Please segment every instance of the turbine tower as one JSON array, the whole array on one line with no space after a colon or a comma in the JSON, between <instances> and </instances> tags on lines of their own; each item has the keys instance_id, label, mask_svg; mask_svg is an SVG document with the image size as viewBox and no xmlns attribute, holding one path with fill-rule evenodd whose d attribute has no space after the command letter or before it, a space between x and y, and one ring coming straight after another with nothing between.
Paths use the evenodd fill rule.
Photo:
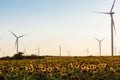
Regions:
<instances>
[{"instance_id":1,"label":"turbine tower","mask_svg":"<svg viewBox=\"0 0 120 80\"><path fill-rule=\"evenodd\" d=\"M110 12L98 12L96 13L106 14L110 15L111 19L111 55L114 56L114 41L113 28L114 30L116 35L115 22L114 24L113 14L115 14L115 12L113 12L113 10L116 0L114 0L113 4L110 10Z\"/></svg>"},{"instance_id":2,"label":"turbine tower","mask_svg":"<svg viewBox=\"0 0 120 80\"><path fill-rule=\"evenodd\" d=\"M87 47L86 53L87 51L87 56L89 56L89 49Z\"/></svg>"},{"instance_id":3,"label":"turbine tower","mask_svg":"<svg viewBox=\"0 0 120 80\"><path fill-rule=\"evenodd\" d=\"M61 46L59 46L59 53L61 57Z\"/></svg>"},{"instance_id":4,"label":"turbine tower","mask_svg":"<svg viewBox=\"0 0 120 80\"><path fill-rule=\"evenodd\" d=\"M24 47L23 53L24 51L24 55L26 53L26 49Z\"/></svg>"},{"instance_id":5,"label":"turbine tower","mask_svg":"<svg viewBox=\"0 0 120 80\"><path fill-rule=\"evenodd\" d=\"M68 56L70 56L70 51L68 49Z\"/></svg>"},{"instance_id":6,"label":"turbine tower","mask_svg":"<svg viewBox=\"0 0 120 80\"><path fill-rule=\"evenodd\" d=\"M16 38L15 46L17 46L16 49L16 53L19 54L19 42L18 44L19 39L25 36L25 35L18 36L11 31L9 29L9 32L13 34L14 38L15 36Z\"/></svg>"},{"instance_id":7,"label":"turbine tower","mask_svg":"<svg viewBox=\"0 0 120 80\"><path fill-rule=\"evenodd\" d=\"M39 46L36 50L38 51L38 57L40 53L40 48Z\"/></svg>"},{"instance_id":8,"label":"turbine tower","mask_svg":"<svg viewBox=\"0 0 120 80\"><path fill-rule=\"evenodd\" d=\"M101 42L105 39L100 39L102 40L95 38L99 43L99 53L101 57Z\"/></svg>"}]
</instances>

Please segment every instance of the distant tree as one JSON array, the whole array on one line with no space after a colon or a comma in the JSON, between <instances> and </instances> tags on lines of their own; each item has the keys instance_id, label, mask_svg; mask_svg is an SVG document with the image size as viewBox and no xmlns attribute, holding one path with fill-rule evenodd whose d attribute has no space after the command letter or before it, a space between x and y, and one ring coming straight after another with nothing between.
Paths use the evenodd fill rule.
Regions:
<instances>
[{"instance_id":1,"label":"distant tree","mask_svg":"<svg viewBox=\"0 0 120 80\"><path fill-rule=\"evenodd\" d=\"M19 53L14 55L13 58L14 59L23 59L24 58L23 54L25 54L23 52L19 52Z\"/></svg>"},{"instance_id":2,"label":"distant tree","mask_svg":"<svg viewBox=\"0 0 120 80\"><path fill-rule=\"evenodd\" d=\"M9 56L4 57L5 60L8 60L12 57Z\"/></svg>"},{"instance_id":3,"label":"distant tree","mask_svg":"<svg viewBox=\"0 0 120 80\"><path fill-rule=\"evenodd\" d=\"M38 55L32 54L30 55L32 56L36 56Z\"/></svg>"},{"instance_id":4,"label":"distant tree","mask_svg":"<svg viewBox=\"0 0 120 80\"><path fill-rule=\"evenodd\" d=\"M25 56L23 52L19 52L18 54L15 54L11 57L7 56L5 57L1 57L0 60L4 60L2 59L6 60L17 59L15 60L24 59L42 59L46 57L47 56L38 56L34 54L28 55L30 56Z\"/></svg>"},{"instance_id":5,"label":"distant tree","mask_svg":"<svg viewBox=\"0 0 120 80\"><path fill-rule=\"evenodd\" d=\"M37 55L33 54L32 53L30 57L34 59L38 58L37 57Z\"/></svg>"}]
</instances>

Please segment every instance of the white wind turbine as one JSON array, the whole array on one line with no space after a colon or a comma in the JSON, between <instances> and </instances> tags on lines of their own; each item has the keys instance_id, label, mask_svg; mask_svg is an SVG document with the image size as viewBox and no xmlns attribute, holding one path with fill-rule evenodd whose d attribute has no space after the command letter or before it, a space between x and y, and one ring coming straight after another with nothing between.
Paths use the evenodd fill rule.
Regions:
<instances>
[{"instance_id":1,"label":"white wind turbine","mask_svg":"<svg viewBox=\"0 0 120 80\"><path fill-rule=\"evenodd\" d=\"M40 48L39 46L36 50L38 51L38 57L40 53Z\"/></svg>"},{"instance_id":2,"label":"white wind turbine","mask_svg":"<svg viewBox=\"0 0 120 80\"><path fill-rule=\"evenodd\" d=\"M16 53L19 54L18 49L19 51L19 41L18 43L19 39L20 38L21 38L25 36L25 35L18 36L11 31L9 29L9 32L13 34L14 38L15 36L16 38L15 46L17 46L16 49Z\"/></svg>"},{"instance_id":3,"label":"white wind turbine","mask_svg":"<svg viewBox=\"0 0 120 80\"><path fill-rule=\"evenodd\" d=\"M87 52L87 56L89 56L89 51L88 47L85 51Z\"/></svg>"},{"instance_id":4,"label":"white wind turbine","mask_svg":"<svg viewBox=\"0 0 120 80\"><path fill-rule=\"evenodd\" d=\"M98 12L96 13L106 14L110 15L111 19L111 53L113 57L114 55L114 40L113 29L113 27L116 35L115 22L114 24L113 14L115 14L115 12L113 12L113 10L116 0L114 0L113 4L111 8L110 12Z\"/></svg>"},{"instance_id":5,"label":"white wind turbine","mask_svg":"<svg viewBox=\"0 0 120 80\"><path fill-rule=\"evenodd\" d=\"M101 39L101 40L97 38L95 38L99 43L99 53L101 57L101 42L105 39Z\"/></svg>"},{"instance_id":6,"label":"white wind turbine","mask_svg":"<svg viewBox=\"0 0 120 80\"><path fill-rule=\"evenodd\" d=\"M59 53L61 57L61 45L57 47L59 47Z\"/></svg>"},{"instance_id":7,"label":"white wind turbine","mask_svg":"<svg viewBox=\"0 0 120 80\"><path fill-rule=\"evenodd\" d=\"M70 50L68 50L68 56L70 56Z\"/></svg>"}]
</instances>

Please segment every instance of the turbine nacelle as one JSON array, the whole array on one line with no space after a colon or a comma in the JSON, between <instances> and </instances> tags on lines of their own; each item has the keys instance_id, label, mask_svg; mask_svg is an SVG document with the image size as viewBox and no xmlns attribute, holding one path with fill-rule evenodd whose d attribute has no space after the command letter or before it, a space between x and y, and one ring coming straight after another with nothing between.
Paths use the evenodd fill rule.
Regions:
<instances>
[{"instance_id":1,"label":"turbine nacelle","mask_svg":"<svg viewBox=\"0 0 120 80\"><path fill-rule=\"evenodd\" d=\"M110 14L115 14L115 12L110 12Z\"/></svg>"},{"instance_id":2,"label":"turbine nacelle","mask_svg":"<svg viewBox=\"0 0 120 80\"><path fill-rule=\"evenodd\" d=\"M105 39L103 38L104 39L99 39L95 37L95 39L99 42L101 42Z\"/></svg>"}]
</instances>

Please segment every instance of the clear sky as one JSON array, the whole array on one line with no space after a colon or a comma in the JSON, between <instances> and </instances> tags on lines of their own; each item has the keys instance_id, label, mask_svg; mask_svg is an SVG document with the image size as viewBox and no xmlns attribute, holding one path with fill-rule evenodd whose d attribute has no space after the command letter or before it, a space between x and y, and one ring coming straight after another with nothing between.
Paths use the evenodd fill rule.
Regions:
<instances>
[{"instance_id":1,"label":"clear sky","mask_svg":"<svg viewBox=\"0 0 120 80\"><path fill-rule=\"evenodd\" d=\"M26 55L34 54L38 54L37 53L36 49L40 46L40 51L41 51L40 55L59 55L59 48L58 46L62 45L62 55L66 56L67 54L68 56L68 51L70 51L70 55L87 56L87 51L85 50L89 49L89 55L99 55L98 46L98 42L93 38L96 37L100 39L105 38L103 42L102 43L102 55L111 55L110 50L111 52L110 40L111 42L110 35L110 16L108 15L93 13L93 11L98 11L109 12L113 2L113 0L0 0L0 39L1 37L0 43L1 53L0 51L0 56L4 56L8 55L11 56L15 54L16 53L15 44L15 40L16 38L7 30L10 30L19 36L20 35L27 34L26 36L20 39L19 40L19 51L24 51L25 49ZM120 17L120 0L116 0L116 3L114 9L115 13L114 18L116 27L117 35L115 38L115 47L117 47L116 52L117 55L119 55L120 47Z\"/></svg>"}]
</instances>

